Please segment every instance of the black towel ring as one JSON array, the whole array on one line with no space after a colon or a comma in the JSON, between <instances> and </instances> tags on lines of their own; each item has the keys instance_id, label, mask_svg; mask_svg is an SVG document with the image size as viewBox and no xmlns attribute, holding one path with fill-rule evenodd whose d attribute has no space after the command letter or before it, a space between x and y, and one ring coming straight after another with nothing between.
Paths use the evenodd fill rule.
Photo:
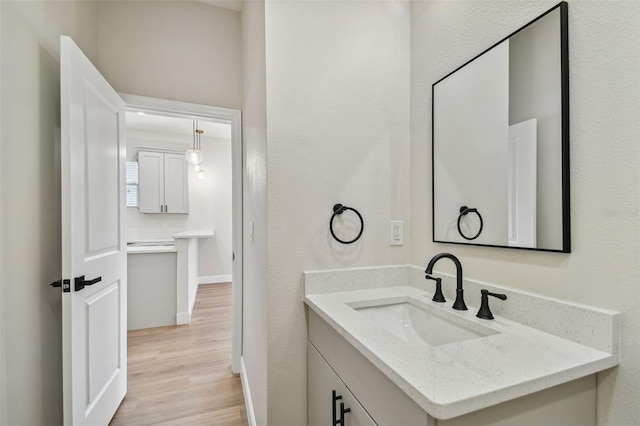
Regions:
<instances>
[{"instance_id":1,"label":"black towel ring","mask_svg":"<svg viewBox=\"0 0 640 426\"><path fill-rule=\"evenodd\" d=\"M467 240L473 240L477 238L481 233L483 229L483 221L482 217L476 208L469 208L466 206L461 206L460 209L460 213L458 217L457 223L457 227L459 232L461 236ZM480 227L476 235L472 237L469 237L464 234L461 228L461 219L469 213L476 213L480 221Z\"/></svg>"},{"instance_id":2,"label":"black towel ring","mask_svg":"<svg viewBox=\"0 0 640 426\"><path fill-rule=\"evenodd\" d=\"M333 207L333 214L330 220L330 226L329 226L331 234L335 240L343 244L351 244L357 241L361 236L363 232L364 228L364 222L362 217L360 213L356 209L339 204L335 204ZM348 210L350 210L357 214L360 220L361 228L357 236L353 240L347 241L342 240L335 235L333 228L333 221L336 216L341 214Z\"/></svg>"}]
</instances>

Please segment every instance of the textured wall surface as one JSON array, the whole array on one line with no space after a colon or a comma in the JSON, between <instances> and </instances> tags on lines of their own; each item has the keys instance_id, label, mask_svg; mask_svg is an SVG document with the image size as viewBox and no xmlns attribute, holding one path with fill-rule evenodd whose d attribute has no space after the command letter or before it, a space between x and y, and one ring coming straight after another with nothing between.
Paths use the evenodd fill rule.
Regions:
<instances>
[{"instance_id":1,"label":"textured wall surface","mask_svg":"<svg viewBox=\"0 0 640 426\"><path fill-rule=\"evenodd\" d=\"M98 65L103 75L118 92L237 109L241 109L242 83L242 47L240 17L238 12L193 1L103 1L98 3L99 35Z\"/></svg>"},{"instance_id":2,"label":"textured wall surface","mask_svg":"<svg viewBox=\"0 0 640 426\"><path fill-rule=\"evenodd\" d=\"M431 201L430 197L431 171L431 84L555 4L555 1L436 1L411 3L411 216L412 220L411 263L424 266L431 256L439 252L450 251L461 259L467 277L615 310L622 312L621 365L598 375L598 424L614 426L636 425L640 416L637 396L640 392L640 311L637 305L640 298L640 212L639 208L640 70L640 3L635 1L615 2L571 1L569 5L572 243L573 254L554 254L491 248L465 247L431 243ZM444 263L441 268L451 271Z\"/></svg>"},{"instance_id":3,"label":"textured wall surface","mask_svg":"<svg viewBox=\"0 0 640 426\"><path fill-rule=\"evenodd\" d=\"M96 22L96 4L91 2L1 1L0 6L1 23L0 46L2 128L0 150L1 168L0 207L3 213L0 228L0 255L2 262L0 273L2 316L0 320L2 338L0 349L2 353L1 380L3 389L0 407L0 423L10 425L29 425L62 424L62 364L61 291L47 285L61 276L60 134L60 34L71 36L90 59L95 60L97 55Z\"/></svg>"},{"instance_id":4,"label":"textured wall surface","mask_svg":"<svg viewBox=\"0 0 640 426\"><path fill-rule=\"evenodd\" d=\"M245 163L245 173L243 177L243 335L242 354L257 424L264 426L267 422L267 261L267 171L266 167L267 147L266 122L265 39L265 7L264 0L245 2L242 14L243 66L243 136ZM250 239L250 225L254 222L254 239Z\"/></svg>"},{"instance_id":5,"label":"textured wall surface","mask_svg":"<svg viewBox=\"0 0 640 426\"><path fill-rule=\"evenodd\" d=\"M268 391L268 424L273 425L300 425L306 423L306 345L307 333L302 287L304 270L396 263L404 263L408 256L407 246L389 247L389 219L408 219L409 65L409 4L405 2L381 2L267 1L266 6L267 108L268 130L268 243L269 247L268 280ZM333 205L338 202L357 208L364 217L365 230L361 240L351 245L342 245L332 239L328 227ZM344 215L344 223L337 222L337 232L345 232L350 226L358 226L353 216ZM355 234L345 234L342 238L352 238Z\"/></svg>"}]
</instances>

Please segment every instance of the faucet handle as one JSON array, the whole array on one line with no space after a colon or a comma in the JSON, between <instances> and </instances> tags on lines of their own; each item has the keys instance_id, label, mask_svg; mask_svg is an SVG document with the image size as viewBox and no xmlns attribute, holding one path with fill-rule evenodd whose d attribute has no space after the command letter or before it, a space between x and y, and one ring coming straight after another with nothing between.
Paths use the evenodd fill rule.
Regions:
<instances>
[{"instance_id":1,"label":"faucet handle","mask_svg":"<svg viewBox=\"0 0 640 426\"><path fill-rule=\"evenodd\" d=\"M446 302L442 292L442 279L438 277L434 277L428 274L426 274L424 279L428 279L436 281L436 288L432 301L437 302Z\"/></svg>"},{"instance_id":2,"label":"faucet handle","mask_svg":"<svg viewBox=\"0 0 640 426\"><path fill-rule=\"evenodd\" d=\"M481 306L476 316L479 318L484 319L492 320L494 318L491 311L489 307L488 296L492 296L505 301L508 297L504 294L492 293L485 289L481 289Z\"/></svg>"}]
</instances>

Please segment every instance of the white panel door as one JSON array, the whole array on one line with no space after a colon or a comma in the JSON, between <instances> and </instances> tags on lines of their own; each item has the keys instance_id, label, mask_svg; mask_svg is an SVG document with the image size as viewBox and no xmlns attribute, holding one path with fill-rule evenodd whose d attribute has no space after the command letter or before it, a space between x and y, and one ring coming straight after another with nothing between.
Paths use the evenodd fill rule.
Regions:
<instances>
[{"instance_id":1,"label":"white panel door","mask_svg":"<svg viewBox=\"0 0 640 426\"><path fill-rule=\"evenodd\" d=\"M164 185L165 203L165 213L189 213L188 188L188 164L183 154L174 154L164 153L164 159L165 181Z\"/></svg>"},{"instance_id":2,"label":"white panel door","mask_svg":"<svg viewBox=\"0 0 640 426\"><path fill-rule=\"evenodd\" d=\"M139 187L139 213L163 213L165 201L164 196L164 154L157 152L138 152L138 159Z\"/></svg>"},{"instance_id":3,"label":"white panel door","mask_svg":"<svg viewBox=\"0 0 640 426\"><path fill-rule=\"evenodd\" d=\"M125 106L122 100L69 37L61 36L62 215L62 264L63 277L68 280L63 287L63 367L64 425L107 425L124 397L127 384L126 297L127 293L126 272L126 245L123 225L125 209L125 184L126 180L124 128Z\"/></svg>"},{"instance_id":4,"label":"white panel door","mask_svg":"<svg viewBox=\"0 0 640 426\"><path fill-rule=\"evenodd\" d=\"M508 178L508 244L511 246L535 248L537 243L537 119L532 119L509 126L509 136L508 153L509 157Z\"/></svg>"}]
</instances>

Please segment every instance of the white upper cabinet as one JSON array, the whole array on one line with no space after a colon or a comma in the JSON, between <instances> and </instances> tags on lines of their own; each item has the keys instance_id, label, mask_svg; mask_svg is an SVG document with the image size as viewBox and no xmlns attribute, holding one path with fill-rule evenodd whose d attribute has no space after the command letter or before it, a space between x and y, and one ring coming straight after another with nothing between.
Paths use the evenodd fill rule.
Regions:
<instances>
[{"instance_id":1,"label":"white upper cabinet","mask_svg":"<svg viewBox=\"0 0 640 426\"><path fill-rule=\"evenodd\" d=\"M188 164L185 158L184 154L164 154L164 175L165 213L189 213L188 190Z\"/></svg>"},{"instance_id":2,"label":"white upper cabinet","mask_svg":"<svg viewBox=\"0 0 640 426\"><path fill-rule=\"evenodd\" d=\"M183 154L139 151L138 155L139 179L139 213L189 213L188 190L188 165Z\"/></svg>"}]
</instances>

